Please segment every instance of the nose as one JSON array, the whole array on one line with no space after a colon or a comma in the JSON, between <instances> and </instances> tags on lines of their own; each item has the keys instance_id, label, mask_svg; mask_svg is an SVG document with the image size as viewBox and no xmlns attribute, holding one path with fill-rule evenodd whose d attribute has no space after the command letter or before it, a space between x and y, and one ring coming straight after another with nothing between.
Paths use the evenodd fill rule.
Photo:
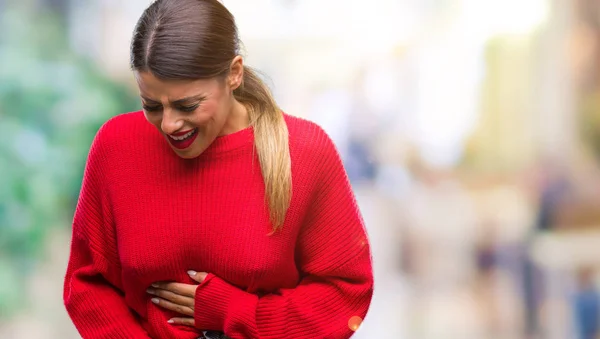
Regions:
<instances>
[{"instance_id":1,"label":"nose","mask_svg":"<svg viewBox=\"0 0 600 339\"><path fill-rule=\"evenodd\" d=\"M184 121L171 109L166 109L163 111L163 115L161 123L161 130L167 134L171 134L175 133L181 129L184 125Z\"/></svg>"}]
</instances>

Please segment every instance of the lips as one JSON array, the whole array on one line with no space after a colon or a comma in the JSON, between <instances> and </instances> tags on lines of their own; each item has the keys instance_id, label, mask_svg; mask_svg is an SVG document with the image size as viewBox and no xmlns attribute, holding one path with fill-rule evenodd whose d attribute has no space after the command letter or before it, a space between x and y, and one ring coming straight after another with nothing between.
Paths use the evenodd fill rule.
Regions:
<instances>
[{"instance_id":1,"label":"lips","mask_svg":"<svg viewBox=\"0 0 600 339\"><path fill-rule=\"evenodd\" d=\"M167 138L170 143L174 147L178 149L185 149L189 147L195 140L198 134L198 130L196 129L187 131L181 132L168 135Z\"/></svg>"},{"instance_id":2,"label":"lips","mask_svg":"<svg viewBox=\"0 0 600 339\"><path fill-rule=\"evenodd\" d=\"M169 135L173 140L178 141L182 141L188 138L189 137L193 134L195 130L190 130L190 131L173 134Z\"/></svg>"}]
</instances>

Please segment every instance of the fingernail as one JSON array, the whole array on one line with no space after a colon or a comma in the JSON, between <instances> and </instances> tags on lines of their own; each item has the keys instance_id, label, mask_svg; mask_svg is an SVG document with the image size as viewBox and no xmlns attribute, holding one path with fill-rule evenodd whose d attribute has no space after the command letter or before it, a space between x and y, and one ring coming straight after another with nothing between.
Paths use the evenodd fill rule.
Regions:
<instances>
[{"instance_id":1,"label":"fingernail","mask_svg":"<svg viewBox=\"0 0 600 339\"><path fill-rule=\"evenodd\" d=\"M173 321L175 320L171 319L167 321L168 323L172 324L175 322Z\"/></svg>"},{"instance_id":2,"label":"fingernail","mask_svg":"<svg viewBox=\"0 0 600 339\"><path fill-rule=\"evenodd\" d=\"M148 288L146 291L148 292L146 293L153 294L154 294L154 290L152 288Z\"/></svg>"},{"instance_id":3,"label":"fingernail","mask_svg":"<svg viewBox=\"0 0 600 339\"><path fill-rule=\"evenodd\" d=\"M190 276L194 277L197 273L196 271L190 270L187 272Z\"/></svg>"},{"instance_id":4,"label":"fingernail","mask_svg":"<svg viewBox=\"0 0 600 339\"><path fill-rule=\"evenodd\" d=\"M158 304L159 303L159 299L157 298L152 298L151 300L154 304Z\"/></svg>"},{"instance_id":5,"label":"fingernail","mask_svg":"<svg viewBox=\"0 0 600 339\"><path fill-rule=\"evenodd\" d=\"M158 283L154 283L150 285L156 288L160 287L158 285Z\"/></svg>"}]
</instances>

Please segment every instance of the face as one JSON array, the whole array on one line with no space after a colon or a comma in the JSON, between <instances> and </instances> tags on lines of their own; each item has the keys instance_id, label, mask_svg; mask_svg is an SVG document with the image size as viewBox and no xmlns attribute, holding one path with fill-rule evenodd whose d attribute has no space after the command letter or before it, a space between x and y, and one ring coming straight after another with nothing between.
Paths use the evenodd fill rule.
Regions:
<instances>
[{"instance_id":1,"label":"face","mask_svg":"<svg viewBox=\"0 0 600 339\"><path fill-rule=\"evenodd\" d=\"M236 70L235 59L229 74L225 79L179 80L161 80L149 72L135 72L135 77L137 81L146 119L161 132L175 153L183 158L190 159L199 156L218 136L228 134L247 127L248 123L247 114L244 108L234 97L232 92L241 82L243 66Z\"/></svg>"}]
</instances>

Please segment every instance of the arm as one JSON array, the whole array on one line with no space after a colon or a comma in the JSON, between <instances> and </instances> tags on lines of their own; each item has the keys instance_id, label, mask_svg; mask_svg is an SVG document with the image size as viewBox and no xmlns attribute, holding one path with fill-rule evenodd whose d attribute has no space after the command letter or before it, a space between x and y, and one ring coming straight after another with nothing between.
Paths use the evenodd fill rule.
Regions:
<instances>
[{"instance_id":1,"label":"arm","mask_svg":"<svg viewBox=\"0 0 600 339\"><path fill-rule=\"evenodd\" d=\"M102 164L107 154L105 149L102 128L98 133L91 148L85 170L82 187L74 218L70 257L65 279L63 297L66 308L74 324L83 338L90 339L108 338L113 339L126 339L149 338L124 301L120 276L120 268L117 251L112 216L104 181Z\"/></svg>"},{"instance_id":2,"label":"arm","mask_svg":"<svg viewBox=\"0 0 600 339\"><path fill-rule=\"evenodd\" d=\"M361 217L339 156L330 139L324 135L324 146L318 159L321 163L319 185L319 191L316 195L307 221L299 236L297 247L299 267L303 275L297 288L280 290L275 294L259 296L245 292L210 274L196 290L194 315L196 328L222 330L231 338L349 338L367 312L373 292L373 279L369 246Z\"/></svg>"}]
</instances>

